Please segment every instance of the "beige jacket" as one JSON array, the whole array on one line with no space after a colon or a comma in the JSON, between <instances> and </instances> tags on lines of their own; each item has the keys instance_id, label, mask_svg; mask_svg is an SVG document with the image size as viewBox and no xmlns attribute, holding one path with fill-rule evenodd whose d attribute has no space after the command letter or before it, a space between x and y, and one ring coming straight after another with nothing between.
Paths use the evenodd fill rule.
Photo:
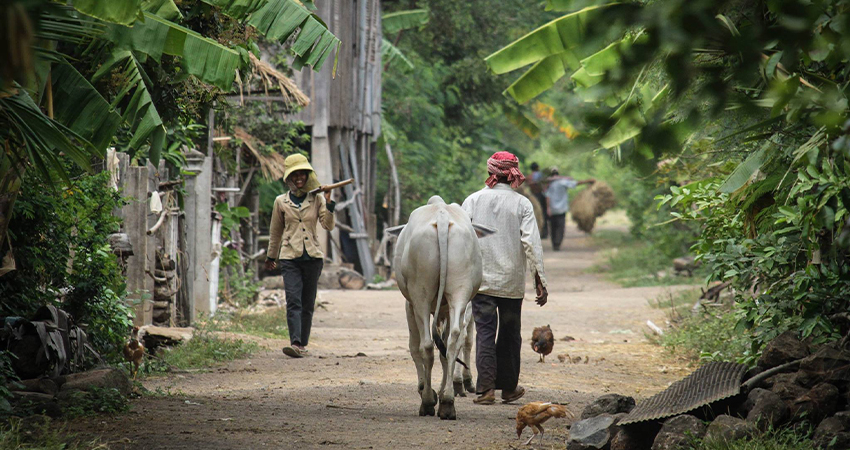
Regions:
<instances>
[{"instance_id":1,"label":"beige jacket","mask_svg":"<svg viewBox=\"0 0 850 450\"><path fill-rule=\"evenodd\" d=\"M317 233L317 221L321 222L322 227L327 230L333 230L335 223L333 212L328 211L324 194L308 194L302 203L300 208L292 202L288 192L275 198L270 229L270 238L268 248L267 257L275 259L295 259L302 256L305 249L310 257L317 258L323 258L323 254L320 248Z\"/></svg>"}]
</instances>

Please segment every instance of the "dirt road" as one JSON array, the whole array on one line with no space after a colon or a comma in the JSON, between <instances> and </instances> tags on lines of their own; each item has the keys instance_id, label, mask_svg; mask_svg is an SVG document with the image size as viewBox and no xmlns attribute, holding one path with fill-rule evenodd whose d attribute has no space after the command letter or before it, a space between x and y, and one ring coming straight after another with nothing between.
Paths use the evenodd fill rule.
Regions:
<instances>
[{"instance_id":1,"label":"dirt road","mask_svg":"<svg viewBox=\"0 0 850 450\"><path fill-rule=\"evenodd\" d=\"M116 417L97 417L70 422L69 429L86 435L101 435L111 448L154 449L387 449L500 449L518 447L513 421L518 405L475 406L471 397L457 399L457 422L418 416L419 400L416 390L416 372L407 349L407 334L402 295L396 291L323 291L319 296L330 305L317 311L310 348L314 356L298 360L285 357L280 350L285 342L263 340L272 350L207 372L146 379L144 383L149 390L163 389L180 395L135 399L131 412ZM571 401L570 408L579 415L584 405L600 394L615 392L645 399L688 372L664 356L659 349L646 343L643 334L647 318L663 324L663 312L649 307L647 302L669 288L621 288L585 272L599 255L586 238L571 226L560 253L546 247L545 259L550 291L550 303L541 309L531 300L532 287L523 305L523 333L530 337L533 326L550 324L558 340L553 353L542 365L527 344L523 346L521 384L530 389L523 401ZM563 448L567 430L565 421L548 422L544 448ZM556 355L565 353L582 361L575 364L559 362ZM439 386L440 366L437 361L434 371L435 388ZM567 335L576 339L568 342L560 340Z\"/></svg>"}]
</instances>

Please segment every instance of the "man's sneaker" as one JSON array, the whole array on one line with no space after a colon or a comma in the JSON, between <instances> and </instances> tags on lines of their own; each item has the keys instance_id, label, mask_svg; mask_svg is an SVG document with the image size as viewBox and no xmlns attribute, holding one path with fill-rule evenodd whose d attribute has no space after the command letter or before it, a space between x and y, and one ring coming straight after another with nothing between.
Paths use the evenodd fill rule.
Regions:
<instances>
[{"instance_id":1,"label":"man's sneaker","mask_svg":"<svg viewBox=\"0 0 850 450\"><path fill-rule=\"evenodd\" d=\"M473 403L479 405L493 405L495 402L495 394L494 390L488 390L480 395L475 399L473 399Z\"/></svg>"},{"instance_id":2,"label":"man's sneaker","mask_svg":"<svg viewBox=\"0 0 850 450\"><path fill-rule=\"evenodd\" d=\"M283 351L284 354L293 358L301 358L304 356L300 350L295 346L292 346L288 347L284 347L282 351Z\"/></svg>"},{"instance_id":3,"label":"man's sneaker","mask_svg":"<svg viewBox=\"0 0 850 450\"><path fill-rule=\"evenodd\" d=\"M526 391L523 387L518 385L512 392L502 392L502 403L510 403L519 399L524 396Z\"/></svg>"}]
</instances>

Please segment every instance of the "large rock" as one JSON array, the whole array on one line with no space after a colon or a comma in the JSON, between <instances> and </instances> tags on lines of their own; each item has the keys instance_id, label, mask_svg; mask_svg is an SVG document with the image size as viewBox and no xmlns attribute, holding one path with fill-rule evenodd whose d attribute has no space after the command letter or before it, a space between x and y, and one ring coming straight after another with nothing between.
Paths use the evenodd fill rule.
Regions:
<instances>
[{"instance_id":1,"label":"large rock","mask_svg":"<svg viewBox=\"0 0 850 450\"><path fill-rule=\"evenodd\" d=\"M842 449L850 448L850 433L847 432L848 428L842 419L837 417L830 417L820 422L814 434L813 439L816 445L821 448Z\"/></svg>"},{"instance_id":2,"label":"large rock","mask_svg":"<svg viewBox=\"0 0 850 450\"><path fill-rule=\"evenodd\" d=\"M116 369L109 368L67 375L59 395L61 397L63 393L74 390L89 391L92 387L102 389L115 388L124 396L130 395L133 389L132 383L124 372Z\"/></svg>"},{"instance_id":3,"label":"large rock","mask_svg":"<svg viewBox=\"0 0 850 450\"><path fill-rule=\"evenodd\" d=\"M643 423L639 425L631 426L617 427L617 431L613 433L610 442L609 450L633 450L650 448L659 428L648 423Z\"/></svg>"},{"instance_id":4,"label":"large rock","mask_svg":"<svg viewBox=\"0 0 850 450\"><path fill-rule=\"evenodd\" d=\"M700 438L706 433L706 425L699 419L690 415L679 415L666 420L656 437L652 445L652 450L674 450L683 449L696 438Z\"/></svg>"},{"instance_id":5,"label":"large rock","mask_svg":"<svg viewBox=\"0 0 850 450\"><path fill-rule=\"evenodd\" d=\"M608 443L612 434L612 428L615 428L616 422L619 418L609 414L602 414L594 417L578 421L571 426L567 449L570 450L582 450L603 449Z\"/></svg>"},{"instance_id":6,"label":"large rock","mask_svg":"<svg viewBox=\"0 0 850 450\"><path fill-rule=\"evenodd\" d=\"M585 419L597 416L603 414L608 414L629 413L635 406L635 402L634 398L617 394L606 394L596 399L591 403L585 407L581 415L581 419Z\"/></svg>"},{"instance_id":7,"label":"large rock","mask_svg":"<svg viewBox=\"0 0 850 450\"><path fill-rule=\"evenodd\" d=\"M796 384L788 383L778 383L770 390L780 396L783 400L789 403L804 395L809 391L805 388Z\"/></svg>"},{"instance_id":8,"label":"large rock","mask_svg":"<svg viewBox=\"0 0 850 450\"><path fill-rule=\"evenodd\" d=\"M768 343L763 352L761 357L758 362L758 366L768 369L793 361L804 358L808 355L808 349L805 343L799 340L795 332L788 331L781 334Z\"/></svg>"},{"instance_id":9,"label":"large rock","mask_svg":"<svg viewBox=\"0 0 850 450\"><path fill-rule=\"evenodd\" d=\"M850 353L839 349L835 344L828 344L822 346L816 351L801 362L800 367L800 371L805 372L817 380L846 388L850 383Z\"/></svg>"},{"instance_id":10,"label":"large rock","mask_svg":"<svg viewBox=\"0 0 850 450\"><path fill-rule=\"evenodd\" d=\"M707 440L716 441L724 441L729 442L745 438L752 434L754 430L753 426L749 423L739 418L727 415L721 415L716 417L714 421L709 425L705 436Z\"/></svg>"},{"instance_id":11,"label":"large rock","mask_svg":"<svg viewBox=\"0 0 850 450\"><path fill-rule=\"evenodd\" d=\"M792 419L797 420L804 419L813 424L818 423L835 412L839 398L839 390L834 385L827 383L820 383L812 388L809 392L798 398L790 405Z\"/></svg>"},{"instance_id":12,"label":"large rock","mask_svg":"<svg viewBox=\"0 0 850 450\"><path fill-rule=\"evenodd\" d=\"M191 340L194 332L194 328L164 327L149 325L140 328L138 335L138 339L142 342L148 352L154 355L157 348L161 346L171 347L182 343Z\"/></svg>"},{"instance_id":13,"label":"large rock","mask_svg":"<svg viewBox=\"0 0 850 450\"><path fill-rule=\"evenodd\" d=\"M771 391L763 389L755 389L749 393L748 398L745 404L753 404L747 415L747 421L761 430L765 431L771 428L775 429L789 418L789 408L779 395Z\"/></svg>"}]
</instances>

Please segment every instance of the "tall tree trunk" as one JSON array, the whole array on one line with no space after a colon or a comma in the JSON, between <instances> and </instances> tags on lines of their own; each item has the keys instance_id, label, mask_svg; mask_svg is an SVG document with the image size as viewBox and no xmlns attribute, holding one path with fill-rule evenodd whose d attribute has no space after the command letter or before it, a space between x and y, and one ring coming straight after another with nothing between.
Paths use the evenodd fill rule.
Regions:
<instances>
[{"instance_id":1,"label":"tall tree trunk","mask_svg":"<svg viewBox=\"0 0 850 450\"><path fill-rule=\"evenodd\" d=\"M24 169L19 167L14 167L11 161L6 157L0 157L0 262L6 254L6 240L8 228L12 216L14 204L20 190Z\"/></svg>"}]
</instances>

